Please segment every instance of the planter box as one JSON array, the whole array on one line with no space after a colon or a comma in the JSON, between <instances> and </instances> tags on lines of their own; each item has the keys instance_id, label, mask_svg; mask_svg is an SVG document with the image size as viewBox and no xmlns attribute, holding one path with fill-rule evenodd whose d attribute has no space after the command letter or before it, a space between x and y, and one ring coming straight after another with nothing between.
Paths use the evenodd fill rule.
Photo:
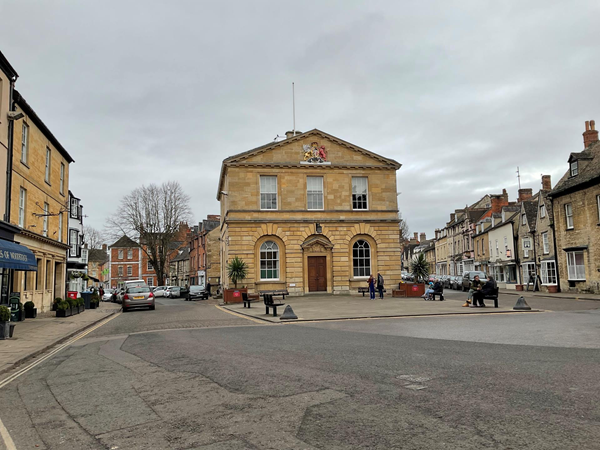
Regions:
<instances>
[{"instance_id":1,"label":"planter box","mask_svg":"<svg viewBox=\"0 0 600 450\"><path fill-rule=\"evenodd\" d=\"M241 288L239 289L225 289L224 292L224 303L228 304L229 303L241 303L243 302L242 293L247 293L247 288Z\"/></svg>"},{"instance_id":2,"label":"planter box","mask_svg":"<svg viewBox=\"0 0 600 450\"><path fill-rule=\"evenodd\" d=\"M392 292L392 297L406 297L407 295L405 290L403 289L393 289Z\"/></svg>"},{"instance_id":3,"label":"planter box","mask_svg":"<svg viewBox=\"0 0 600 450\"><path fill-rule=\"evenodd\" d=\"M425 294L425 284L423 283L414 283L408 282L402 284L403 289L406 293L407 298L408 297L419 297Z\"/></svg>"},{"instance_id":4,"label":"planter box","mask_svg":"<svg viewBox=\"0 0 600 450\"><path fill-rule=\"evenodd\" d=\"M82 305L80 306L79 307L79 313L81 313L85 311L85 307L86 306Z\"/></svg>"},{"instance_id":5,"label":"planter box","mask_svg":"<svg viewBox=\"0 0 600 450\"><path fill-rule=\"evenodd\" d=\"M30 310L25 309L25 317L28 318L36 318L37 316L37 308L32 308L34 309Z\"/></svg>"},{"instance_id":6,"label":"planter box","mask_svg":"<svg viewBox=\"0 0 600 450\"><path fill-rule=\"evenodd\" d=\"M523 285L520 285L519 284L515 285L516 292L517 291L523 291Z\"/></svg>"},{"instance_id":7,"label":"planter box","mask_svg":"<svg viewBox=\"0 0 600 450\"><path fill-rule=\"evenodd\" d=\"M15 330L16 324L14 323L9 323L9 338L12 338L14 333L14 328Z\"/></svg>"},{"instance_id":8,"label":"planter box","mask_svg":"<svg viewBox=\"0 0 600 450\"><path fill-rule=\"evenodd\" d=\"M91 302L93 303L90 303L90 305L89 309L96 309L97 307L95 302Z\"/></svg>"},{"instance_id":9,"label":"planter box","mask_svg":"<svg viewBox=\"0 0 600 450\"><path fill-rule=\"evenodd\" d=\"M10 335L10 322L6 321L7 322L0 322L0 339L8 339Z\"/></svg>"},{"instance_id":10,"label":"planter box","mask_svg":"<svg viewBox=\"0 0 600 450\"><path fill-rule=\"evenodd\" d=\"M68 317L72 315L70 307L65 310L56 310L56 317Z\"/></svg>"},{"instance_id":11,"label":"planter box","mask_svg":"<svg viewBox=\"0 0 600 450\"><path fill-rule=\"evenodd\" d=\"M548 293L557 293L558 291L558 286L556 285L549 285L548 287L547 285Z\"/></svg>"}]
</instances>

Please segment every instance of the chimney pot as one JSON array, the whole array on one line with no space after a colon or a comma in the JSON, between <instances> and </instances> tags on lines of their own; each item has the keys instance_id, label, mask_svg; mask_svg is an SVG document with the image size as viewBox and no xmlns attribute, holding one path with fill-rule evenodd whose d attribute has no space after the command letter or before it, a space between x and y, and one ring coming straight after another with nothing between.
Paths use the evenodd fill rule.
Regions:
<instances>
[{"instance_id":1,"label":"chimney pot","mask_svg":"<svg viewBox=\"0 0 600 450\"><path fill-rule=\"evenodd\" d=\"M594 142L598 141L598 132L595 128L595 120L591 120L585 122L586 131L583 133L584 147L585 148L589 147Z\"/></svg>"},{"instance_id":2,"label":"chimney pot","mask_svg":"<svg viewBox=\"0 0 600 450\"><path fill-rule=\"evenodd\" d=\"M414 232L414 239L417 240L418 240L418 232Z\"/></svg>"}]
</instances>

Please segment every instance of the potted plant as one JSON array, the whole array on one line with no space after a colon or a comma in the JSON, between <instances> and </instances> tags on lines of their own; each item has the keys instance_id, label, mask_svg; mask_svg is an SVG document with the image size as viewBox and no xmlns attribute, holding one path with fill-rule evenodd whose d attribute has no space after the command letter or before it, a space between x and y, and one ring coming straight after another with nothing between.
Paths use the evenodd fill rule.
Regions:
<instances>
[{"instance_id":1,"label":"potted plant","mask_svg":"<svg viewBox=\"0 0 600 450\"><path fill-rule=\"evenodd\" d=\"M78 305L77 304L77 300L72 298L67 298L66 300L71 310L71 315L74 315L79 313Z\"/></svg>"},{"instance_id":2,"label":"potted plant","mask_svg":"<svg viewBox=\"0 0 600 450\"><path fill-rule=\"evenodd\" d=\"M415 257L411 263L411 272L413 276L415 281L410 288L407 287L406 291L406 295L410 297L419 297L425 294L425 283L429 278L429 264L427 261L424 253L419 253L418 257Z\"/></svg>"},{"instance_id":3,"label":"potted plant","mask_svg":"<svg viewBox=\"0 0 600 450\"><path fill-rule=\"evenodd\" d=\"M51 309L52 311L56 311L57 310L57 306L60 301L62 301L62 298L56 297L58 298L55 298L52 304L52 308Z\"/></svg>"},{"instance_id":4,"label":"potted plant","mask_svg":"<svg viewBox=\"0 0 600 450\"><path fill-rule=\"evenodd\" d=\"M29 301L24 304L25 313L25 317L28 318L36 318L37 316L37 308L35 308L35 304L31 301Z\"/></svg>"},{"instance_id":5,"label":"potted plant","mask_svg":"<svg viewBox=\"0 0 600 450\"><path fill-rule=\"evenodd\" d=\"M83 298L81 297L80 297L76 299L78 312L79 313L83 312L85 309L85 305L84 307L85 302Z\"/></svg>"},{"instance_id":6,"label":"potted plant","mask_svg":"<svg viewBox=\"0 0 600 450\"><path fill-rule=\"evenodd\" d=\"M65 301L66 300L62 300L57 303L56 312L56 317L67 317L71 316L71 308L69 302Z\"/></svg>"},{"instance_id":7,"label":"potted plant","mask_svg":"<svg viewBox=\"0 0 600 450\"><path fill-rule=\"evenodd\" d=\"M10 319L11 313L9 308L5 306L0 306L0 339L5 339L9 338L10 334Z\"/></svg>"},{"instance_id":8,"label":"potted plant","mask_svg":"<svg viewBox=\"0 0 600 450\"><path fill-rule=\"evenodd\" d=\"M227 264L227 271L228 277L234 284L234 289L225 289L224 296L224 303L240 303L243 301L242 297L242 293L247 293L247 288L237 288L237 283L246 278L248 271L248 265L240 258L236 256Z\"/></svg>"}]
</instances>

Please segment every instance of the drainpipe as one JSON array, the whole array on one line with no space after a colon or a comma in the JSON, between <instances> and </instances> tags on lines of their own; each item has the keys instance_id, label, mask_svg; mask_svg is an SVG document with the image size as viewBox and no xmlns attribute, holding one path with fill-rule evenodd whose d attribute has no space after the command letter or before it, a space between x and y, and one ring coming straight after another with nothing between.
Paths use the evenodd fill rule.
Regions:
<instances>
[{"instance_id":1,"label":"drainpipe","mask_svg":"<svg viewBox=\"0 0 600 450\"><path fill-rule=\"evenodd\" d=\"M535 272L534 289L534 293L536 290L536 286L538 291L540 291L540 290L538 282L538 273L536 248L535 233L536 232L531 232L533 249L534 253L534 264Z\"/></svg>"},{"instance_id":2,"label":"drainpipe","mask_svg":"<svg viewBox=\"0 0 600 450\"><path fill-rule=\"evenodd\" d=\"M556 271L557 285L557 292L561 292L559 267L557 257L558 253L557 252L557 247L556 234L554 224L553 222L551 225L550 223L550 228L552 229L553 233L554 257L555 267ZM554 209L553 207L553 211L554 213Z\"/></svg>"},{"instance_id":3,"label":"drainpipe","mask_svg":"<svg viewBox=\"0 0 600 450\"><path fill-rule=\"evenodd\" d=\"M10 200L12 196L12 170L13 148L13 140L14 120L8 120L8 144L7 167L7 172L6 174L7 178L6 187L5 214L3 220L8 223L10 223ZM9 111L14 111L13 98L14 85L17 78L13 78L10 83L9 96Z\"/></svg>"}]
</instances>

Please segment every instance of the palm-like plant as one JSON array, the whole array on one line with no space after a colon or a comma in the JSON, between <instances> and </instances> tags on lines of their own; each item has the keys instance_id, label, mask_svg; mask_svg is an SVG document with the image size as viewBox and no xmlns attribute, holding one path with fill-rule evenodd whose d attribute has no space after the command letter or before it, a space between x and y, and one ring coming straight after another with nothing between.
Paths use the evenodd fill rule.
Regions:
<instances>
[{"instance_id":1,"label":"palm-like plant","mask_svg":"<svg viewBox=\"0 0 600 450\"><path fill-rule=\"evenodd\" d=\"M247 264L240 258L236 256L227 264L228 278L233 282L236 289L237 289L237 282L242 280L247 277L248 268Z\"/></svg>"},{"instance_id":2,"label":"palm-like plant","mask_svg":"<svg viewBox=\"0 0 600 450\"><path fill-rule=\"evenodd\" d=\"M419 253L417 257L414 258L411 264L411 271L414 278L416 282L424 282L428 279L429 275L429 264L426 259L424 253Z\"/></svg>"}]
</instances>

